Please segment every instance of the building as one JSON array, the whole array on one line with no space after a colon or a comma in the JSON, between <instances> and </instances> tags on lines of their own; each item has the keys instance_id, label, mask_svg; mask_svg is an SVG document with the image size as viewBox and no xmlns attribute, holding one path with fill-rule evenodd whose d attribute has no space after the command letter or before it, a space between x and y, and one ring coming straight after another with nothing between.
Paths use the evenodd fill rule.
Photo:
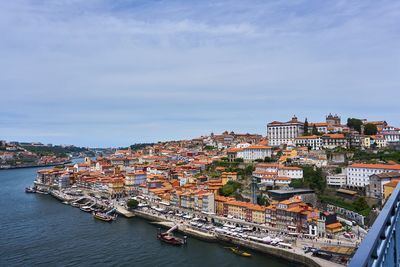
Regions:
<instances>
[{"instance_id":1,"label":"building","mask_svg":"<svg viewBox=\"0 0 400 267\"><path fill-rule=\"evenodd\" d=\"M322 141L321 136L313 135L309 136L300 136L295 139L295 145L298 146L302 146L311 148L313 150L320 150L322 147Z\"/></svg>"},{"instance_id":2,"label":"building","mask_svg":"<svg viewBox=\"0 0 400 267\"><path fill-rule=\"evenodd\" d=\"M321 138L323 147L329 149L333 149L337 147L341 147L346 148L347 146L347 139L344 134L323 134Z\"/></svg>"},{"instance_id":3,"label":"building","mask_svg":"<svg viewBox=\"0 0 400 267\"><path fill-rule=\"evenodd\" d=\"M304 131L304 123L299 121L296 116L294 116L290 121L286 122L273 121L273 122L267 124L267 134L269 142L269 145L274 146L279 146L283 144L289 144L293 145L295 143L295 139L299 136L303 135Z\"/></svg>"},{"instance_id":4,"label":"building","mask_svg":"<svg viewBox=\"0 0 400 267\"><path fill-rule=\"evenodd\" d=\"M306 204L298 197L293 197L283 201L278 202L274 202L266 208L266 224L271 227L274 227L286 232L305 233L309 233L309 221L313 219L319 219L319 211L311 207Z\"/></svg>"},{"instance_id":5,"label":"building","mask_svg":"<svg viewBox=\"0 0 400 267\"><path fill-rule=\"evenodd\" d=\"M385 139L386 143L399 143L400 141L400 129L392 126L385 126L380 133L383 137Z\"/></svg>"},{"instance_id":6,"label":"building","mask_svg":"<svg viewBox=\"0 0 400 267\"><path fill-rule=\"evenodd\" d=\"M221 177L222 182L224 185L229 181L236 181L238 176L237 173L238 172L222 172Z\"/></svg>"},{"instance_id":7,"label":"building","mask_svg":"<svg viewBox=\"0 0 400 267\"><path fill-rule=\"evenodd\" d=\"M354 163L346 168L347 178L347 185L353 187L364 187L370 184L370 176L376 174L391 172L400 172L400 164L374 164Z\"/></svg>"},{"instance_id":8,"label":"building","mask_svg":"<svg viewBox=\"0 0 400 267\"><path fill-rule=\"evenodd\" d=\"M400 180L394 180L388 183L384 184L383 189L384 187L383 202L384 203L385 203L389 197L390 197L394 190L397 186L400 181Z\"/></svg>"},{"instance_id":9,"label":"building","mask_svg":"<svg viewBox=\"0 0 400 267\"><path fill-rule=\"evenodd\" d=\"M245 202L233 200L232 201L228 201L224 203L224 216L231 216L234 218L247 221L248 222L256 223L261 224L265 224L265 213L266 207L246 202Z\"/></svg>"},{"instance_id":10,"label":"building","mask_svg":"<svg viewBox=\"0 0 400 267\"><path fill-rule=\"evenodd\" d=\"M224 204L227 202L236 200L234 198L221 196L217 195L216 197L215 195L215 213L220 216L223 216L224 214Z\"/></svg>"},{"instance_id":11,"label":"building","mask_svg":"<svg viewBox=\"0 0 400 267\"><path fill-rule=\"evenodd\" d=\"M255 171L253 172L253 176L258 178L262 180L265 179L273 177L287 177L291 179L302 179L303 177L303 169L298 167L285 166L277 163L258 163L255 167Z\"/></svg>"},{"instance_id":12,"label":"building","mask_svg":"<svg viewBox=\"0 0 400 267\"><path fill-rule=\"evenodd\" d=\"M346 185L347 183L347 175L344 169L344 172L337 174L328 175L326 178L328 187L329 186L336 187L342 187Z\"/></svg>"},{"instance_id":13,"label":"building","mask_svg":"<svg viewBox=\"0 0 400 267\"><path fill-rule=\"evenodd\" d=\"M133 172L127 173L125 175L125 191L129 193L135 190L135 187L139 186L141 184L145 183L146 181L147 176L145 172L143 171L135 171L137 172Z\"/></svg>"},{"instance_id":14,"label":"building","mask_svg":"<svg viewBox=\"0 0 400 267\"><path fill-rule=\"evenodd\" d=\"M252 145L245 147L241 148L237 148L233 150L229 151L231 152L235 152L234 158L241 158L245 161L248 162L260 159L264 160L267 157L271 157L272 153L272 148L268 146L258 145Z\"/></svg>"},{"instance_id":15,"label":"building","mask_svg":"<svg viewBox=\"0 0 400 267\"><path fill-rule=\"evenodd\" d=\"M366 191L366 195L369 197L378 199L382 201L384 198L384 185L390 183L391 181L400 180L400 172L386 172L388 173L384 173L374 174L370 176L370 182L368 186Z\"/></svg>"},{"instance_id":16,"label":"building","mask_svg":"<svg viewBox=\"0 0 400 267\"><path fill-rule=\"evenodd\" d=\"M289 199L295 196L300 196L300 198L304 199L308 197L309 196L314 196L315 198L315 194L314 190L310 189L281 189L277 190L268 190L268 195L269 195L271 199L278 201Z\"/></svg>"}]
</instances>

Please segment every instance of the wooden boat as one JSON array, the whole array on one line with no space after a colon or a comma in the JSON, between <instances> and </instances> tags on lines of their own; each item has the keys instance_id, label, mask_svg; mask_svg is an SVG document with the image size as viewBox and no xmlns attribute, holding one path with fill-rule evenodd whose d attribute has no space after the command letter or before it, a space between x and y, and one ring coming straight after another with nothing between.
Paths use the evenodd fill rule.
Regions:
<instances>
[{"instance_id":1,"label":"wooden boat","mask_svg":"<svg viewBox=\"0 0 400 267\"><path fill-rule=\"evenodd\" d=\"M157 239L159 239L159 240L172 245L178 246L186 244L187 242L186 235L183 239L176 237L173 235L172 234L173 231L179 227L176 225L166 232L162 233L160 228L159 230L158 228Z\"/></svg>"},{"instance_id":2,"label":"wooden boat","mask_svg":"<svg viewBox=\"0 0 400 267\"><path fill-rule=\"evenodd\" d=\"M251 254L241 250L237 247L230 247L229 249L234 253L241 256L245 257L249 257L253 256Z\"/></svg>"},{"instance_id":3,"label":"wooden boat","mask_svg":"<svg viewBox=\"0 0 400 267\"><path fill-rule=\"evenodd\" d=\"M107 214L99 212L93 212L93 217L99 220L101 220L107 222L111 222L115 220L116 218L116 216L107 215Z\"/></svg>"},{"instance_id":4,"label":"wooden boat","mask_svg":"<svg viewBox=\"0 0 400 267\"><path fill-rule=\"evenodd\" d=\"M170 234L166 233L159 233L157 236L158 239L166 243L173 245L179 246L184 244L184 240L180 238L178 238Z\"/></svg>"}]
</instances>

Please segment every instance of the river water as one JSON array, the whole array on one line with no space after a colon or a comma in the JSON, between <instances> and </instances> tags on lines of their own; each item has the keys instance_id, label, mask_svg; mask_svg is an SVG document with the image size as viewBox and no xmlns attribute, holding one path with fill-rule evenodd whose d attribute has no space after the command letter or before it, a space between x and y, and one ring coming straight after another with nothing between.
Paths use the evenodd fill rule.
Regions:
<instances>
[{"instance_id":1,"label":"river water","mask_svg":"<svg viewBox=\"0 0 400 267\"><path fill-rule=\"evenodd\" d=\"M106 223L93 219L91 215L71 206L65 205L48 195L34 194L25 194L24 187L32 185L38 168L0 170L0 266L153 266L197 266L202 267L221 266L257 266L280 267L295 266L272 257L254 252L252 258L245 258L233 254L221 244L204 242L189 237L187 246L181 247L175 247L162 243L156 239L157 228L146 221L136 217L129 219L119 217L116 222Z\"/></svg>"}]
</instances>

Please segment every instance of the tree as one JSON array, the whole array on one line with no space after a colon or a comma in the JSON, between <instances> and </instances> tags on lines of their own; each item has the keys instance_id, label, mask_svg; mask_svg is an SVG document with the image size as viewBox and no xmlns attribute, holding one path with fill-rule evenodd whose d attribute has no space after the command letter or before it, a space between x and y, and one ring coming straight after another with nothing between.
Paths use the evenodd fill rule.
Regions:
<instances>
[{"instance_id":1,"label":"tree","mask_svg":"<svg viewBox=\"0 0 400 267\"><path fill-rule=\"evenodd\" d=\"M275 162L273 161L275 160L270 157L265 157L264 160L265 163Z\"/></svg>"},{"instance_id":2,"label":"tree","mask_svg":"<svg viewBox=\"0 0 400 267\"><path fill-rule=\"evenodd\" d=\"M361 120L356 118L348 118L347 122L347 126L359 132L360 134L361 132L361 128L362 124L363 124Z\"/></svg>"},{"instance_id":3,"label":"tree","mask_svg":"<svg viewBox=\"0 0 400 267\"><path fill-rule=\"evenodd\" d=\"M377 133L377 126L373 124L369 123L367 123L364 127L364 134L369 135L376 135Z\"/></svg>"},{"instance_id":4,"label":"tree","mask_svg":"<svg viewBox=\"0 0 400 267\"><path fill-rule=\"evenodd\" d=\"M358 197L354 203L353 202L354 207L358 213L359 212L365 210L369 208L368 204L364 197Z\"/></svg>"},{"instance_id":5,"label":"tree","mask_svg":"<svg viewBox=\"0 0 400 267\"><path fill-rule=\"evenodd\" d=\"M265 196L261 195L258 195L257 198L257 204L263 206L268 206L269 204L269 203Z\"/></svg>"},{"instance_id":6,"label":"tree","mask_svg":"<svg viewBox=\"0 0 400 267\"><path fill-rule=\"evenodd\" d=\"M243 158L235 158L235 160L233 161L240 163L244 162Z\"/></svg>"},{"instance_id":7,"label":"tree","mask_svg":"<svg viewBox=\"0 0 400 267\"><path fill-rule=\"evenodd\" d=\"M308 134L309 128L308 130L309 126L307 119L306 117L304 124L304 135L308 135Z\"/></svg>"},{"instance_id":8,"label":"tree","mask_svg":"<svg viewBox=\"0 0 400 267\"><path fill-rule=\"evenodd\" d=\"M312 134L315 135L319 135L318 129L317 128L315 124L314 124L312 128Z\"/></svg>"},{"instance_id":9,"label":"tree","mask_svg":"<svg viewBox=\"0 0 400 267\"><path fill-rule=\"evenodd\" d=\"M137 200L133 199L129 199L127 202L127 207L128 205L129 209L136 209L138 206L139 202Z\"/></svg>"},{"instance_id":10,"label":"tree","mask_svg":"<svg viewBox=\"0 0 400 267\"><path fill-rule=\"evenodd\" d=\"M219 189L219 194L222 196L234 196L238 188L240 188L240 183L233 181L228 181L224 186Z\"/></svg>"}]
</instances>

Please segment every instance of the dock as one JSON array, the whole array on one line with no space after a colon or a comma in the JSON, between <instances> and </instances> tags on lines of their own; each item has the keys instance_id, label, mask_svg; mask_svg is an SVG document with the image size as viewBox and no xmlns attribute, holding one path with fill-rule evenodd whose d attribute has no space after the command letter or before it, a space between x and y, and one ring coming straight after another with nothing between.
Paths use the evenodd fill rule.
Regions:
<instances>
[{"instance_id":1,"label":"dock","mask_svg":"<svg viewBox=\"0 0 400 267\"><path fill-rule=\"evenodd\" d=\"M119 214L127 218L131 218L135 216L136 215L132 212L119 205L115 205L116 211Z\"/></svg>"}]
</instances>

